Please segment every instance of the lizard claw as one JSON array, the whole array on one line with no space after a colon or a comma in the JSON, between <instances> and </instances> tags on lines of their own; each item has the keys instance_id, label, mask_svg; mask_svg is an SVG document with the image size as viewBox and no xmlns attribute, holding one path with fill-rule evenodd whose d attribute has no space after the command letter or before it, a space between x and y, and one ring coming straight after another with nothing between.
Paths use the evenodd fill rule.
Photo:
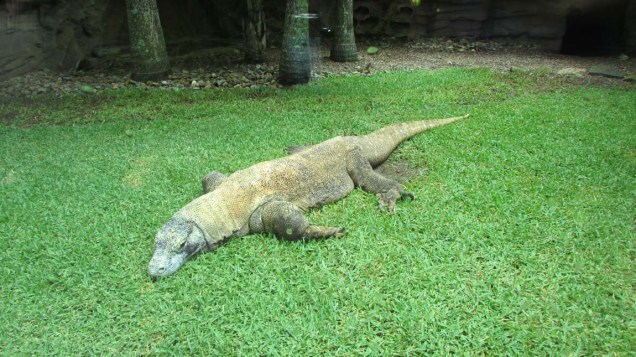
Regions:
<instances>
[{"instance_id":1,"label":"lizard claw","mask_svg":"<svg viewBox=\"0 0 636 357\"><path fill-rule=\"evenodd\" d=\"M395 202L389 202L387 203L379 202L378 207L381 211L385 211L390 214L394 214L395 212Z\"/></svg>"},{"instance_id":2,"label":"lizard claw","mask_svg":"<svg viewBox=\"0 0 636 357\"><path fill-rule=\"evenodd\" d=\"M380 193L377 194L378 200L378 208L381 210L386 210L387 213L391 214L395 214L396 204L397 200L402 199L407 196L411 201L415 199L415 197L413 193L405 191L401 189L392 189L386 192Z\"/></svg>"},{"instance_id":3,"label":"lizard claw","mask_svg":"<svg viewBox=\"0 0 636 357\"><path fill-rule=\"evenodd\" d=\"M386 192L381 193L377 194L378 200L378 208L384 211L385 209L387 213L392 214L395 212L395 205L397 200L399 199L400 195L397 191L392 189Z\"/></svg>"},{"instance_id":4,"label":"lizard claw","mask_svg":"<svg viewBox=\"0 0 636 357\"><path fill-rule=\"evenodd\" d=\"M413 193L401 190L400 192L401 198L402 200L405 197L407 197L412 201L416 199L415 195Z\"/></svg>"},{"instance_id":5,"label":"lizard claw","mask_svg":"<svg viewBox=\"0 0 636 357\"><path fill-rule=\"evenodd\" d=\"M346 227L337 227L339 228L335 228L333 233L332 233L331 237L337 238L344 237L342 236L346 235Z\"/></svg>"}]
</instances>

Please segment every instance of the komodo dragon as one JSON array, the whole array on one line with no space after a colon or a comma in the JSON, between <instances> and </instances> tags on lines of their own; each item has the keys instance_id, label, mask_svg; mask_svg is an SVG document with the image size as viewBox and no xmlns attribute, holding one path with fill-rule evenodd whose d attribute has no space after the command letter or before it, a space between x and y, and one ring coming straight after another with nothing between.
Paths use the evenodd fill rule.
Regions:
<instances>
[{"instance_id":1,"label":"komodo dragon","mask_svg":"<svg viewBox=\"0 0 636 357\"><path fill-rule=\"evenodd\" d=\"M444 119L393 124L364 136L339 136L311 146L294 149L292 155L260 163L234 173L227 177L217 172L211 172L202 178L204 194L192 201L172 216L156 235L156 249L148 267L149 276L156 278L173 274L190 258L201 252L214 250L226 239L254 233L270 233L289 240L324 238L344 235L344 228L310 225L303 212L309 209L337 201L345 197L357 186L378 196L380 208L393 214L397 200L403 197L414 199L413 194L405 191L399 183L375 172L373 168L383 163L401 142L423 131L468 117L465 116Z\"/></svg>"}]
</instances>

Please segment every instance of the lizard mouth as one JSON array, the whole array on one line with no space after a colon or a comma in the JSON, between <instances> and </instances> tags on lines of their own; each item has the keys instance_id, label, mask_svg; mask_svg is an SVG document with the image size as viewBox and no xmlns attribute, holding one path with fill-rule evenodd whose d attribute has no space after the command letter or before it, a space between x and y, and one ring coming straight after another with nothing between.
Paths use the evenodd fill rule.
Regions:
<instances>
[{"instance_id":1,"label":"lizard mouth","mask_svg":"<svg viewBox=\"0 0 636 357\"><path fill-rule=\"evenodd\" d=\"M191 252L186 255L185 260L188 260L194 256L198 254L202 251L204 247L209 247L209 245L207 241L206 240L206 245L201 245L195 250Z\"/></svg>"},{"instance_id":2,"label":"lizard mouth","mask_svg":"<svg viewBox=\"0 0 636 357\"><path fill-rule=\"evenodd\" d=\"M188 239L178 251L172 251L168 248L164 246L160 247L158 246L148 265L148 274L155 280L159 277L163 277L171 275L177 271L184 264L193 257L204 251L212 251L216 249L218 245L201 227L201 226L192 220L186 223L191 227L188 233Z\"/></svg>"},{"instance_id":3,"label":"lizard mouth","mask_svg":"<svg viewBox=\"0 0 636 357\"><path fill-rule=\"evenodd\" d=\"M176 272L185 262L188 258L186 254L178 254L171 257L166 257L160 252L156 252L149 264L148 268L148 272L151 277L155 278L168 276Z\"/></svg>"}]
</instances>

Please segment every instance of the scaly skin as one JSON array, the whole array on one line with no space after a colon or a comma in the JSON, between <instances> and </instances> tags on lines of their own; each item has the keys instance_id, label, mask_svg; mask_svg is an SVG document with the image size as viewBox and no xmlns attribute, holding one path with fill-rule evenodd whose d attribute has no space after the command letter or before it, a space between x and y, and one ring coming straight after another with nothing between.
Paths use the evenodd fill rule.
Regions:
<instances>
[{"instance_id":1,"label":"scaly skin","mask_svg":"<svg viewBox=\"0 0 636 357\"><path fill-rule=\"evenodd\" d=\"M170 275L176 271L191 257L201 252L215 250L225 239L254 233L266 232L289 240L337 237L344 234L344 228L310 225L303 214L306 210L337 201L348 195L357 186L377 195L380 208L393 214L396 201L404 197L414 198L413 194L406 192L400 184L375 172L373 168L386 160L394 149L403 141L423 131L467 117L467 115L445 119L399 123L387 126L367 135L336 137L315 145L293 149L293 154L277 159L259 163L228 176L213 171L202 179L204 194L191 202L176 213L157 234L155 252L149 264L148 272L153 278Z\"/></svg>"}]
</instances>

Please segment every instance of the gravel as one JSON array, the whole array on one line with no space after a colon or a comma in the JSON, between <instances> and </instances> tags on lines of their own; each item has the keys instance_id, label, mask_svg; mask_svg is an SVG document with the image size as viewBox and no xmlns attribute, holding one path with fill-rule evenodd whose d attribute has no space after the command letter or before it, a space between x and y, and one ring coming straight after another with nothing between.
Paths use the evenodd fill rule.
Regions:
<instances>
[{"instance_id":1,"label":"gravel","mask_svg":"<svg viewBox=\"0 0 636 357\"><path fill-rule=\"evenodd\" d=\"M543 52L538 44L524 41L445 39L441 38L418 41L408 41L396 39L378 39L366 38L357 42L359 61L351 63L338 63L328 59L329 51L324 42L320 52L320 61L313 62L314 78L336 75L365 75L396 70L435 69L450 67L485 67L500 71L540 69L540 73L552 75L566 75L578 73L575 77L579 78L592 67L602 66L611 68L632 79L636 70L636 60L625 55L610 57L580 57L555 54ZM125 88L142 88L148 90L208 90L224 88L245 88L282 87L277 83L278 51L274 46L267 53L265 62L261 64L242 64L240 52L235 49L225 52L223 64L215 63L208 64L200 58L193 60L191 54L171 59L173 72L167 79L157 82L136 82L131 80L125 53L118 58L108 57L93 60L88 69L63 73L41 70L10 79L0 84L0 96L35 96L45 94L59 95L77 92L89 94L105 90ZM378 47L377 54L367 54L367 47ZM613 79L595 77L595 81L617 81Z\"/></svg>"}]
</instances>

